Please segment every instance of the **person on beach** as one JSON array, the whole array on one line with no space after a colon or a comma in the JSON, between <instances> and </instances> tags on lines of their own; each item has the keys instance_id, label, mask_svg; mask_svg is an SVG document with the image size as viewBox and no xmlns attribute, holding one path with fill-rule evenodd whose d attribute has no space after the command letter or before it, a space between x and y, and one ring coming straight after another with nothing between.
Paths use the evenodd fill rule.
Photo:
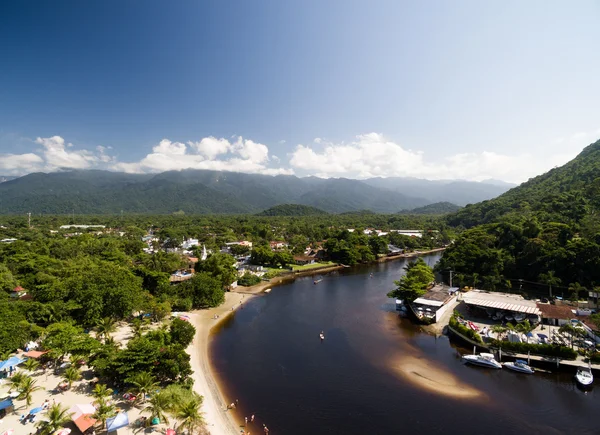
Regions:
<instances>
[{"instance_id":1,"label":"person on beach","mask_svg":"<svg viewBox=\"0 0 600 435\"><path fill-rule=\"evenodd\" d=\"M249 424L248 423L248 417L245 417L245 425Z\"/></svg>"},{"instance_id":2,"label":"person on beach","mask_svg":"<svg viewBox=\"0 0 600 435\"><path fill-rule=\"evenodd\" d=\"M253 422L254 422L255 416L256 415L252 414L251 417L250 421Z\"/></svg>"}]
</instances>

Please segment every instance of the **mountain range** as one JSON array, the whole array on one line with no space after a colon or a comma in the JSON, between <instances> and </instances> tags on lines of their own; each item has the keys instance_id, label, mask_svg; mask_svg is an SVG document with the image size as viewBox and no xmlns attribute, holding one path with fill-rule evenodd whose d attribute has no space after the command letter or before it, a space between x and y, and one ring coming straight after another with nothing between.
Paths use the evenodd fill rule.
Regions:
<instances>
[{"instance_id":1,"label":"mountain range","mask_svg":"<svg viewBox=\"0 0 600 435\"><path fill-rule=\"evenodd\" d=\"M500 186L495 183L484 183L464 181L433 181L410 178L375 178L364 180L337 178L300 177L284 175L274 176L205 170L170 171L157 174L132 174L94 170L75 170L55 173L34 173L0 183L0 214L27 213L63 214L72 212L82 214L141 213L170 213L178 211L189 213L255 213L280 204L300 204L318 208L330 213L338 213L366 210L382 213L393 213L416 208L443 201L450 202L459 206L492 198L508 190L510 185Z\"/></svg>"}]
</instances>

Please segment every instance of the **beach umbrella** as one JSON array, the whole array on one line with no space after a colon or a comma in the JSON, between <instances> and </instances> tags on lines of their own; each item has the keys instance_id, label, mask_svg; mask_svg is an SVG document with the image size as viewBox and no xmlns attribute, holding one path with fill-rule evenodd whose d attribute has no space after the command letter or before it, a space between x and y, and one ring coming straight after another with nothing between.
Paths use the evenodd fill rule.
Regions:
<instances>
[{"instance_id":1,"label":"beach umbrella","mask_svg":"<svg viewBox=\"0 0 600 435\"><path fill-rule=\"evenodd\" d=\"M65 428L63 429L58 431L55 435L69 435L71 433L71 429L67 428Z\"/></svg>"},{"instance_id":2,"label":"beach umbrella","mask_svg":"<svg viewBox=\"0 0 600 435\"><path fill-rule=\"evenodd\" d=\"M173 429L167 429L165 433L165 435L176 435L176 431Z\"/></svg>"},{"instance_id":3,"label":"beach umbrella","mask_svg":"<svg viewBox=\"0 0 600 435\"><path fill-rule=\"evenodd\" d=\"M160 423L160 419L156 417L154 417L151 421L152 424L155 425L159 424Z\"/></svg>"},{"instance_id":4,"label":"beach umbrella","mask_svg":"<svg viewBox=\"0 0 600 435\"><path fill-rule=\"evenodd\" d=\"M128 426L129 424L127 413L121 412L114 417L107 419L106 424L107 432L110 432L118 430L120 428Z\"/></svg>"},{"instance_id":5,"label":"beach umbrella","mask_svg":"<svg viewBox=\"0 0 600 435\"><path fill-rule=\"evenodd\" d=\"M3 435L13 435L14 431L13 429L10 429L6 430L6 431L1 434Z\"/></svg>"},{"instance_id":6,"label":"beach umbrella","mask_svg":"<svg viewBox=\"0 0 600 435\"><path fill-rule=\"evenodd\" d=\"M29 411L29 413L33 415L34 414L36 414L42 411L44 409L41 407L36 407Z\"/></svg>"}]
</instances>

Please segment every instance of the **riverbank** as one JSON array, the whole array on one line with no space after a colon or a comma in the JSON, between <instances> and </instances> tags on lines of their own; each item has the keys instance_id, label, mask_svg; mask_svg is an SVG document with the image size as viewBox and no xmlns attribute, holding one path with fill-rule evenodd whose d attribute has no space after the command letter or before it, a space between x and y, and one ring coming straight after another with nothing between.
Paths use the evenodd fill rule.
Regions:
<instances>
[{"instance_id":1,"label":"riverbank","mask_svg":"<svg viewBox=\"0 0 600 435\"><path fill-rule=\"evenodd\" d=\"M191 320L196 329L194 340L187 350L190 356L190 362L193 372L194 390L204 397L202 408L203 415L206 422L206 427L211 435L240 435L240 422L235 419L234 411L227 410L227 405L236 399L225 398L213 372L208 353L211 330L242 306L244 302L249 300L252 296L228 291L225 295L225 301L221 306L205 310L192 311L190 314ZM216 320L214 315L219 316Z\"/></svg>"},{"instance_id":2,"label":"riverbank","mask_svg":"<svg viewBox=\"0 0 600 435\"><path fill-rule=\"evenodd\" d=\"M273 278L268 281L264 281L256 285L247 287L239 286L230 292L245 294L257 294L275 286L291 282L300 277L318 275L353 267L353 266L337 265L328 265L321 267L317 267L302 271L290 272L286 272ZM442 252L447 248L436 248L428 251L421 251L378 258L374 263L378 263L410 258L416 258Z\"/></svg>"}]
</instances>

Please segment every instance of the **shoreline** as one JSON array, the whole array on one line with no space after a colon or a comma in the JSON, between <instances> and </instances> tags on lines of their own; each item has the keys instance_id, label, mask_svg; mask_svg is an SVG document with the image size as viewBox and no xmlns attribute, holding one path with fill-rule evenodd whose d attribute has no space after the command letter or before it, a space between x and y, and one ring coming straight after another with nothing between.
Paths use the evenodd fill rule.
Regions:
<instances>
[{"instance_id":1,"label":"shoreline","mask_svg":"<svg viewBox=\"0 0 600 435\"><path fill-rule=\"evenodd\" d=\"M346 269L351 269L357 266L375 264L404 259L415 258L443 252L446 248L442 247L426 251L421 251L390 256L385 256L369 263L361 263L354 266L345 266L340 264L336 265L329 265L321 267L317 267L302 271L283 273L271 279L249 287L239 286L229 292L233 293L246 294L252 295L260 293L272 287L294 281L300 277L310 276L320 274Z\"/></svg>"},{"instance_id":2,"label":"shoreline","mask_svg":"<svg viewBox=\"0 0 600 435\"><path fill-rule=\"evenodd\" d=\"M226 292L224 303L218 307L202 310L194 310L189 313L192 323L197 330L193 341L188 348L187 351L190 356L190 363L193 371L194 391L203 396L202 411L206 424L207 431L212 435L239 435L241 424L231 410L227 410L227 405L234 400L227 400L223 395L223 389L214 373L209 357L209 345L212 330L237 310L242 303L250 299L252 295L246 296L240 293ZM214 314L220 317L214 320Z\"/></svg>"}]
</instances>

